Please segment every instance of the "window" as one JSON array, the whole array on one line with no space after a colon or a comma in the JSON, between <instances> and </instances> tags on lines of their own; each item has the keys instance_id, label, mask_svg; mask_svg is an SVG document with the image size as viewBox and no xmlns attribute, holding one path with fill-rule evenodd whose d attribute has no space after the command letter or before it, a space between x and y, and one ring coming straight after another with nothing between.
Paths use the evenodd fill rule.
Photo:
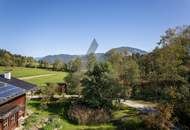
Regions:
<instances>
[{"instance_id":1,"label":"window","mask_svg":"<svg viewBox=\"0 0 190 130\"><path fill-rule=\"evenodd\" d=\"M14 115L16 114L12 115L11 120L11 122L15 123L16 121L16 115Z\"/></svg>"},{"instance_id":2,"label":"window","mask_svg":"<svg viewBox=\"0 0 190 130\"><path fill-rule=\"evenodd\" d=\"M9 124L8 123L8 118L4 120L3 123L3 127L6 128L7 128Z\"/></svg>"}]
</instances>

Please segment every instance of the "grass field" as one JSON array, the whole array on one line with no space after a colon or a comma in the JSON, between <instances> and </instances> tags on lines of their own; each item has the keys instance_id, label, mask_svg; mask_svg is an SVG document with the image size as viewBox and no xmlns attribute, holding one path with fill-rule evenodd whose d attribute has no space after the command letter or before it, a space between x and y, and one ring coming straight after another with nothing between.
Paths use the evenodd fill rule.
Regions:
<instances>
[{"instance_id":1,"label":"grass field","mask_svg":"<svg viewBox=\"0 0 190 130\"><path fill-rule=\"evenodd\" d=\"M53 73L55 72L43 69L30 68L18 67L0 67L0 73L2 73L6 71L11 71L11 72L13 76L18 78L31 76L40 75Z\"/></svg>"},{"instance_id":2,"label":"grass field","mask_svg":"<svg viewBox=\"0 0 190 130\"><path fill-rule=\"evenodd\" d=\"M32 68L16 67L0 67L0 73L6 72L7 71L11 71L12 75L15 77L20 78L34 76L41 75L52 74L52 75L44 77L40 77L29 79L24 80L29 82L37 85L40 86L46 85L46 83L51 83L64 82L64 77L68 74L65 72L58 72L42 69Z\"/></svg>"},{"instance_id":3,"label":"grass field","mask_svg":"<svg viewBox=\"0 0 190 130\"><path fill-rule=\"evenodd\" d=\"M52 75L45 77L41 77L25 80L25 81L35 84L39 86L43 86L47 84L45 83L53 83L64 82L64 77L68 74L65 72L53 72L54 75Z\"/></svg>"}]
</instances>

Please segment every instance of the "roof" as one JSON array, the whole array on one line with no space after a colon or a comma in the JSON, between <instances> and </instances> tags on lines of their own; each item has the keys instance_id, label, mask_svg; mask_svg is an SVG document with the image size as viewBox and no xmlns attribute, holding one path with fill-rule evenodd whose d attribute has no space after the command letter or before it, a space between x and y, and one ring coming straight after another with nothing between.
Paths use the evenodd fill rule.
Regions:
<instances>
[{"instance_id":1,"label":"roof","mask_svg":"<svg viewBox=\"0 0 190 130\"><path fill-rule=\"evenodd\" d=\"M24 94L25 94L26 91L23 89L7 83L0 82L0 105L9 101L15 98Z\"/></svg>"},{"instance_id":2,"label":"roof","mask_svg":"<svg viewBox=\"0 0 190 130\"><path fill-rule=\"evenodd\" d=\"M2 73L0 76L0 82L4 82L15 86L26 90L27 91L31 91L36 90L36 85L32 84L22 80L16 79L18 78L11 77L11 79L10 80L5 78L4 77Z\"/></svg>"}]
</instances>

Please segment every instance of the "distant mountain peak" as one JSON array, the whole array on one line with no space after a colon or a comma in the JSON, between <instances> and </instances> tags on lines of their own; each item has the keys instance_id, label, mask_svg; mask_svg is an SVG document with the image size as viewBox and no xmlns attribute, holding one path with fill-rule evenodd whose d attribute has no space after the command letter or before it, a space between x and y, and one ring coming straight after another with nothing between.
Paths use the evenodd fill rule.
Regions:
<instances>
[{"instance_id":1,"label":"distant mountain peak","mask_svg":"<svg viewBox=\"0 0 190 130\"><path fill-rule=\"evenodd\" d=\"M137 54L138 53L142 55L148 53L146 51L139 49L131 47L117 47L119 48L114 48L106 52L107 53L108 53L112 50L114 49L118 52L123 53L127 50L129 54Z\"/></svg>"},{"instance_id":2,"label":"distant mountain peak","mask_svg":"<svg viewBox=\"0 0 190 130\"><path fill-rule=\"evenodd\" d=\"M42 58L40 59L46 61L47 61L51 63L52 63L57 59L58 59L66 63L67 63L72 60L78 57L79 57L83 60L86 60L86 55L74 55L64 54L61 54L57 55L49 55ZM114 49L118 52L123 53L127 50L130 55L132 54L136 54L139 53L141 55L148 53L146 51L131 47L119 47L117 48L112 48ZM96 53L96 57L98 61L103 61L105 58L105 54L109 53L112 49L111 49L105 53Z\"/></svg>"}]
</instances>

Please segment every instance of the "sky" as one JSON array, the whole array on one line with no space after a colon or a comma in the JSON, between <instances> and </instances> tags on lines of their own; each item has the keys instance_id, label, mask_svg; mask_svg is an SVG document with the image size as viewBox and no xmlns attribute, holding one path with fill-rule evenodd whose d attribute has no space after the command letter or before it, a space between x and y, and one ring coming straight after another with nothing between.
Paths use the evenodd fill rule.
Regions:
<instances>
[{"instance_id":1,"label":"sky","mask_svg":"<svg viewBox=\"0 0 190 130\"><path fill-rule=\"evenodd\" d=\"M91 42L95 37L99 45L97 52L105 52L112 48L126 46L138 48L146 51L150 51L155 48L156 44L167 29L182 25L190 25L190 0L0 0L0 48L5 49L15 54L21 54L27 56L39 57L56 54L85 54Z\"/></svg>"}]
</instances>

